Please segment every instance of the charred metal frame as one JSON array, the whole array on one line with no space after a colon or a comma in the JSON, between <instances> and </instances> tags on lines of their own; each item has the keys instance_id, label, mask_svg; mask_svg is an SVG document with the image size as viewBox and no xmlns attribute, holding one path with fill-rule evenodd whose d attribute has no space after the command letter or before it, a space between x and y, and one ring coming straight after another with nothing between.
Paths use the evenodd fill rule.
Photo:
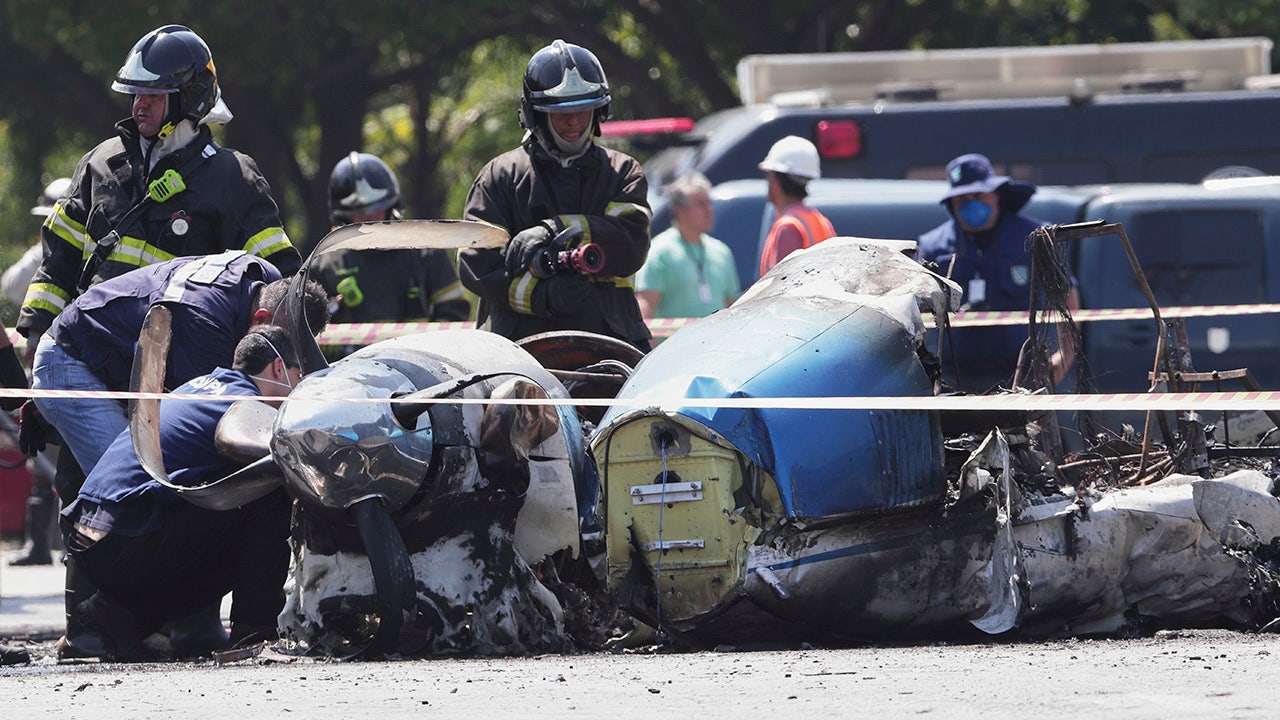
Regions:
<instances>
[{"instance_id":1,"label":"charred metal frame","mask_svg":"<svg viewBox=\"0 0 1280 720\"><path fill-rule=\"evenodd\" d=\"M1169 325L1161 315L1160 309L1122 224L1096 220L1077 223L1045 226L1034 230L1031 237L1042 236L1054 245L1086 238L1113 235L1119 238L1128 260L1133 276L1149 305L1155 322L1156 344L1148 392L1154 392L1159 384L1156 378L1161 376L1161 367L1171 369L1175 367L1173 354L1167 341ZM1147 410L1144 424L1141 455L1136 477L1141 478L1146 474L1151 448L1152 420L1158 421L1167 443L1171 445L1172 435L1163 417L1152 410ZM1034 343L1036 318L1039 312L1034 298L1029 309L1031 337ZM1033 255L1032 277L1038 277ZM1044 364L1043 352L1037 349L1040 364ZM1186 353L1189 360L1189 349Z\"/></svg>"},{"instance_id":2,"label":"charred metal frame","mask_svg":"<svg viewBox=\"0 0 1280 720\"><path fill-rule=\"evenodd\" d=\"M1197 390L1201 383L1219 383L1224 380L1239 380L1250 391L1262 389L1248 369L1202 372L1194 370L1184 319L1165 320L1122 224L1096 221L1040 227L1031 234L1033 238L1038 235L1055 244L1091 237L1113 235L1120 239L1134 278L1152 311L1156 335L1156 347L1151 370L1148 374L1149 392L1153 392L1163 384L1173 392ZM1178 414L1178 434L1186 447L1177 455L1179 471L1197 474L1207 467L1209 458L1232 453L1214 452L1208 449L1204 423L1194 410ZM1167 445L1171 450L1176 442L1164 414L1148 409L1144 425L1139 465L1134 478L1137 484L1143 484L1159 470L1172 467L1175 454L1151 464L1151 437L1153 420L1159 424ZM1036 317L1040 311L1034 299L1029 311L1030 343L1034 345ZM1033 368L1043 368L1046 364L1043 347L1034 347ZM1280 412L1266 411L1267 417L1280 429ZM1038 277L1033 254L1032 278Z\"/></svg>"}]
</instances>

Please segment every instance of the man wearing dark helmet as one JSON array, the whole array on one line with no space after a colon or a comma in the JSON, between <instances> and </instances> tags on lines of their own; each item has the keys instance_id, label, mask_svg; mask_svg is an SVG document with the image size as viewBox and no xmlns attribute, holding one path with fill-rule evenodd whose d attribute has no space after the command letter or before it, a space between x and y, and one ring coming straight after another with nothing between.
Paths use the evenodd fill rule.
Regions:
<instances>
[{"instance_id":1,"label":"man wearing dark helmet","mask_svg":"<svg viewBox=\"0 0 1280 720\"><path fill-rule=\"evenodd\" d=\"M252 158L214 143L208 125L229 123L232 115L223 101L211 52L199 35L181 25L165 25L146 34L130 49L112 84L112 90L132 96L131 116L115 125L117 134L87 153L78 164L69 189L54 206L41 230L45 257L26 294L16 329L28 339L27 358L63 308L90 284L150 264L181 256L215 254L227 250L242 250L267 259L288 277L302 262L284 230L268 186Z\"/></svg>"},{"instance_id":2,"label":"man wearing dark helmet","mask_svg":"<svg viewBox=\"0 0 1280 720\"><path fill-rule=\"evenodd\" d=\"M466 321L470 314L470 305L458 279L453 259L445 250L428 248L370 249L348 247L326 253L310 261L309 271L336 299L331 320L336 323L450 321ZM403 204L398 177L387 163L375 155L352 151L335 165L330 175L329 192L330 221L333 227L356 223L400 220Z\"/></svg>"},{"instance_id":3,"label":"man wearing dark helmet","mask_svg":"<svg viewBox=\"0 0 1280 720\"><path fill-rule=\"evenodd\" d=\"M645 261L649 245L650 210L647 204L647 182L640 164L628 155L596 145L601 122L610 118L611 90L597 57L583 47L557 40L533 55L525 71L519 120L526 133L522 146L492 159L477 176L466 202L465 219L486 221L505 229L512 237L504 249L468 249L459 252L459 273L462 283L479 297L477 320L481 327L513 339L553 330L585 330L615 337L648 351L651 337L641 316L630 279ZM555 236L571 227L583 231L566 249L593 243L603 251L604 265L597 273L585 273L570 268L536 272L530 265L552 247Z\"/></svg>"}]
</instances>

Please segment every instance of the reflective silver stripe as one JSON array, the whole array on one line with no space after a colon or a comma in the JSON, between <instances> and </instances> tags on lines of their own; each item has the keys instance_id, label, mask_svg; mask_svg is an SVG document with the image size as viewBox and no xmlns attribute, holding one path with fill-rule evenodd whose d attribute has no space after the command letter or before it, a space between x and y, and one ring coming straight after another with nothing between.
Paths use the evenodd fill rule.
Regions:
<instances>
[{"instance_id":1,"label":"reflective silver stripe","mask_svg":"<svg viewBox=\"0 0 1280 720\"><path fill-rule=\"evenodd\" d=\"M533 314L532 299L533 289L539 281L531 273L527 272L513 282L509 290L509 301L512 307L516 312L528 315Z\"/></svg>"},{"instance_id":2,"label":"reflective silver stripe","mask_svg":"<svg viewBox=\"0 0 1280 720\"><path fill-rule=\"evenodd\" d=\"M446 302L465 299L466 297L464 289L460 282L455 282L444 288L433 293L430 299L432 304L438 304Z\"/></svg>"},{"instance_id":3,"label":"reflective silver stripe","mask_svg":"<svg viewBox=\"0 0 1280 720\"><path fill-rule=\"evenodd\" d=\"M45 224L57 235L76 247L83 248L93 241L87 238L83 225L72 220L66 213L61 204L57 204Z\"/></svg>"},{"instance_id":4,"label":"reflective silver stripe","mask_svg":"<svg viewBox=\"0 0 1280 720\"><path fill-rule=\"evenodd\" d=\"M266 257L291 245L291 242L282 228L274 227L266 229L248 240L244 248L246 252L262 257Z\"/></svg>"},{"instance_id":5,"label":"reflective silver stripe","mask_svg":"<svg viewBox=\"0 0 1280 720\"><path fill-rule=\"evenodd\" d=\"M195 282L201 284L208 284L217 278L227 267L231 262L244 255L243 251L236 250L203 257L181 266L170 278L162 296L161 302L180 302L187 288L188 282Z\"/></svg>"},{"instance_id":6,"label":"reflective silver stripe","mask_svg":"<svg viewBox=\"0 0 1280 720\"><path fill-rule=\"evenodd\" d=\"M586 216L581 214L557 215L557 219L564 228L576 227L582 229L582 235L578 242L579 246L592 242L591 228Z\"/></svg>"},{"instance_id":7,"label":"reflective silver stripe","mask_svg":"<svg viewBox=\"0 0 1280 720\"><path fill-rule=\"evenodd\" d=\"M647 217L651 217L651 210L642 205L635 203L609 203L606 207L605 216L618 217L633 212L637 212Z\"/></svg>"},{"instance_id":8,"label":"reflective silver stripe","mask_svg":"<svg viewBox=\"0 0 1280 720\"><path fill-rule=\"evenodd\" d=\"M140 267L173 259L175 256L147 243L143 240L126 235L113 249L108 259L113 261ZM94 249L98 245L94 243Z\"/></svg>"},{"instance_id":9,"label":"reflective silver stripe","mask_svg":"<svg viewBox=\"0 0 1280 720\"><path fill-rule=\"evenodd\" d=\"M63 291L52 284L44 283L33 283L28 286L28 291L24 298L23 306L39 309L44 309L54 314L58 314L64 309L68 302Z\"/></svg>"}]
</instances>

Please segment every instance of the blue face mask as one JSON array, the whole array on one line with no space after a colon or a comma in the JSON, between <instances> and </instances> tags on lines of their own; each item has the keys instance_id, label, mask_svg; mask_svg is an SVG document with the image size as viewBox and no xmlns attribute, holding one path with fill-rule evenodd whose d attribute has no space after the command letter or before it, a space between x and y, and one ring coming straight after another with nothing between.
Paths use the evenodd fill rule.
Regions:
<instances>
[{"instance_id":1,"label":"blue face mask","mask_svg":"<svg viewBox=\"0 0 1280 720\"><path fill-rule=\"evenodd\" d=\"M957 215L969 228L979 228L985 225L989 220L992 214L992 208L988 205L975 198L966 201L955 210Z\"/></svg>"}]
</instances>

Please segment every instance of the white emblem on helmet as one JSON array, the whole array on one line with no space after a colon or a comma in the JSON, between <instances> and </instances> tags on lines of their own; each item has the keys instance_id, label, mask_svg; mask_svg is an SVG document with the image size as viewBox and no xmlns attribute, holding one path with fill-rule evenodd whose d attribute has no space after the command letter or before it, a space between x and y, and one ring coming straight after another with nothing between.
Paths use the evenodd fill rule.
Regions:
<instances>
[{"instance_id":1,"label":"white emblem on helmet","mask_svg":"<svg viewBox=\"0 0 1280 720\"><path fill-rule=\"evenodd\" d=\"M388 196L390 191L384 188L374 188L365 178L360 178L356 181L355 188L353 193L341 199L340 204L344 207L362 207L370 205Z\"/></svg>"}]
</instances>

